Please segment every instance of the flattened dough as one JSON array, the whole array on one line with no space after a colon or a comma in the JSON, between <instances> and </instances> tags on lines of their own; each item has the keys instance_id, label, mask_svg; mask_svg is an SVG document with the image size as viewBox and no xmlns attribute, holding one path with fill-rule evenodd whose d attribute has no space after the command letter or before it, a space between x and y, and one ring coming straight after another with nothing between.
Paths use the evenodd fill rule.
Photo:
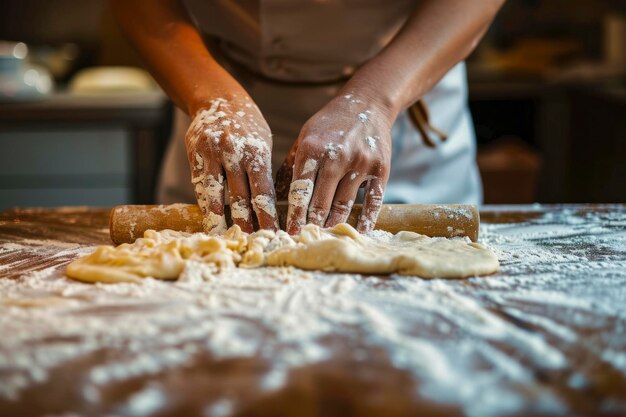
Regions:
<instances>
[{"instance_id":1,"label":"flattened dough","mask_svg":"<svg viewBox=\"0 0 626 417\"><path fill-rule=\"evenodd\" d=\"M292 237L281 231L273 232L264 230L249 234L243 232L236 224L221 236L212 236L201 233L193 234L168 230L158 232L149 230L133 244L124 244L117 247L101 246L96 251L69 264L66 273L70 278L90 282L137 282L146 277L161 279L177 279L184 269L187 261L191 260L211 265L217 271L232 267L253 268L264 266L294 266L302 269L369 274L388 274L395 273L426 278L460 278L470 276L491 274L497 271L499 266L497 258L492 251L480 244L460 239L432 238L411 232L404 232L377 239L360 234L348 224L342 223L326 230L314 225L306 225L299 236Z\"/></svg>"}]
</instances>

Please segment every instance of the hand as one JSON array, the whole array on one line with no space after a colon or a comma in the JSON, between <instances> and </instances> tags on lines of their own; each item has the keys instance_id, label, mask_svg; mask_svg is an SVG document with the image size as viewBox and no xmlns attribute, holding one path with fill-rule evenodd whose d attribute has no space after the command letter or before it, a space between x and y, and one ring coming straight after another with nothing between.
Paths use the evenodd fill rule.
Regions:
<instances>
[{"instance_id":1,"label":"hand","mask_svg":"<svg viewBox=\"0 0 626 417\"><path fill-rule=\"evenodd\" d=\"M373 229L383 201L384 188L389 176L391 157L391 140L390 133L394 118L390 116L391 112L370 100L358 97L355 93L342 93L306 122L277 176L276 190L280 199L288 198L287 233L296 234L307 221L326 228L346 221L360 187L365 187L363 211L358 221L357 230L363 233Z\"/></svg>"},{"instance_id":2,"label":"hand","mask_svg":"<svg viewBox=\"0 0 626 417\"><path fill-rule=\"evenodd\" d=\"M253 209L260 228L277 230L278 226L275 205L275 198L271 172L271 151L272 145L270 129L257 107L247 95L243 97L235 95L233 100L218 98L209 101L207 105L193 112L193 119L185 138L187 152L192 174L192 182L198 202L204 216L203 225L206 233L220 233L226 230L226 222L224 214L224 179L228 183L232 221L248 233L254 231L251 208Z\"/></svg>"}]
</instances>

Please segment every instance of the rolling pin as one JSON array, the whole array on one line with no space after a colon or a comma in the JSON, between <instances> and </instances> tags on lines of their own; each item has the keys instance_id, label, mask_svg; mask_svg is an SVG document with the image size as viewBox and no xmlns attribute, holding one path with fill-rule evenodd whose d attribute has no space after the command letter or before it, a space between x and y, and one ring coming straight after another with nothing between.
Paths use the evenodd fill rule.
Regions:
<instances>
[{"instance_id":1,"label":"rolling pin","mask_svg":"<svg viewBox=\"0 0 626 417\"><path fill-rule=\"evenodd\" d=\"M479 214L477 206L471 205L384 204L378 217L375 228L389 232L410 231L433 237L468 237L473 241L477 241L479 229ZM202 215L198 205L180 204L170 205L124 205L113 207L110 217L110 237L114 244L132 243L148 229L159 230L168 229L193 233L202 231ZM347 221L350 225L355 226L362 208L361 204L355 204ZM284 227L287 211L287 203L278 203L276 207L280 224ZM230 226L230 213L229 206L225 206L226 217Z\"/></svg>"}]
</instances>

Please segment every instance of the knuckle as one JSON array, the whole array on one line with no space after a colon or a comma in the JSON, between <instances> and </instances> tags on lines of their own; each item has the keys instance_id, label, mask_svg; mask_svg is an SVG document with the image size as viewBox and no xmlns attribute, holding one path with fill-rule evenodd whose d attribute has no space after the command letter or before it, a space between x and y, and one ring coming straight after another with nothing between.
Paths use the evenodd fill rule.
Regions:
<instances>
[{"instance_id":1,"label":"knuckle","mask_svg":"<svg viewBox=\"0 0 626 417\"><path fill-rule=\"evenodd\" d=\"M345 171L344 167L340 164L332 163L324 163L319 175L320 181L322 183L328 182L332 181L333 183L337 183L343 175Z\"/></svg>"},{"instance_id":2,"label":"knuckle","mask_svg":"<svg viewBox=\"0 0 626 417\"><path fill-rule=\"evenodd\" d=\"M382 207L383 201L383 196L373 190L371 190L368 195L366 204L367 206L367 211L370 212L377 212Z\"/></svg>"},{"instance_id":3,"label":"knuckle","mask_svg":"<svg viewBox=\"0 0 626 417\"><path fill-rule=\"evenodd\" d=\"M326 158L332 161L341 160L345 159L346 151L344 144L339 144L332 142L325 144L322 149L322 152Z\"/></svg>"},{"instance_id":4,"label":"knuckle","mask_svg":"<svg viewBox=\"0 0 626 417\"><path fill-rule=\"evenodd\" d=\"M325 207L318 203L312 203L309 208L308 211L310 213L322 213L326 211Z\"/></svg>"},{"instance_id":5,"label":"knuckle","mask_svg":"<svg viewBox=\"0 0 626 417\"><path fill-rule=\"evenodd\" d=\"M348 201L336 201L332 203L331 210L334 212L340 215L346 215L350 213L352 208L353 203L352 199Z\"/></svg>"},{"instance_id":6,"label":"knuckle","mask_svg":"<svg viewBox=\"0 0 626 417\"><path fill-rule=\"evenodd\" d=\"M326 214L327 214L325 209L317 208L310 208L308 212L308 216L307 217L308 221L313 223L322 224L326 218Z\"/></svg>"},{"instance_id":7,"label":"knuckle","mask_svg":"<svg viewBox=\"0 0 626 417\"><path fill-rule=\"evenodd\" d=\"M369 200L370 206L375 207L381 206L383 201L383 197L382 195L375 192L374 193L370 192L370 195Z\"/></svg>"},{"instance_id":8,"label":"knuckle","mask_svg":"<svg viewBox=\"0 0 626 417\"><path fill-rule=\"evenodd\" d=\"M373 167L372 174L378 177L379 178L383 178L387 176L389 170L386 164L380 162L378 163L373 165Z\"/></svg>"},{"instance_id":9,"label":"knuckle","mask_svg":"<svg viewBox=\"0 0 626 417\"><path fill-rule=\"evenodd\" d=\"M360 165L367 166L368 168L372 166L376 163L378 159L378 155L374 154L371 152L367 152L360 148L356 156L356 160L358 161Z\"/></svg>"},{"instance_id":10,"label":"knuckle","mask_svg":"<svg viewBox=\"0 0 626 417\"><path fill-rule=\"evenodd\" d=\"M320 136L314 133L306 133L301 136L301 138L299 142L299 148L303 148L305 149L317 146L320 141Z\"/></svg>"},{"instance_id":11,"label":"knuckle","mask_svg":"<svg viewBox=\"0 0 626 417\"><path fill-rule=\"evenodd\" d=\"M262 173L267 171L269 165L269 161L262 155L259 154L246 157L245 156L244 163L248 169L247 170L252 176L257 177Z\"/></svg>"},{"instance_id":12,"label":"knuckle","mask_svg":"<svg viewBox=\"0 0 626 417\"><path fill-rule=\"evenodd\" d=\"M359 171L352 169L346 173L346 179L347 179L352 183L355 181L359 181L362 179L362 175L359 172Z\"/></svg>"},{"instance_id":13,"label":"knuckle","mask_svg":"<svg viewBox=\"0 0 626 417\"><path fill-rule=\"evenodd\" d=\"M301 160L303 162L308 158L313 156L317 158L321 156L324 152L324 148L322 144L320 144L317 140L312 139L304 141L299 147L298 150L298 154L296 158Z\"/></svg>"},{"instance_id":14,"label":"knuckle","mask_svg":"<svg viewBox=\"0 0 626 417\"><path fill-rule=\"evenodd\" d=\"M376 177L383 177L385 174L389 169L388 164L383 160L377 157L378 158L372 159L370 160L369 165L369 170L368 170L370 174Z\"/></svg>"}]
</instances>

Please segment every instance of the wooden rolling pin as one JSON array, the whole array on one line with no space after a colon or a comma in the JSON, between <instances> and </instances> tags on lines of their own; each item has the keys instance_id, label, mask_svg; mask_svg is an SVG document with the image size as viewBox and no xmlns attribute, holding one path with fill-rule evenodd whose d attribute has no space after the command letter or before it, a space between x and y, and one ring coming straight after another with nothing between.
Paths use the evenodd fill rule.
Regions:
<instances>
[{"instance_id":1,"label":"wooden rolling pin","mask_svg":"<svg viewBox=\"0 0 626 417\"><path fill-rule=\"evenodd\" d=\"M375 228L393 233L404 230L411 231L433 237L459 237L467 236L473 241L477 241L479 229L479 214L477 206L471 205L384 204L381 210ZM169 229L178 231L195 232L202 232L202 215L198 205L178 204L171 205L125 205L114 207L111 212L110 219L110 237L115 244L130 243L143 236L144 232L149 229L160 230ZM347 222L355 227L362 208L361 204L355 204ZM278 203L276 207L280 224L284 227L287 211L287 203ZM225 207L227 221L230 225L230 213L229 206Z\"/></svg>"}]
</instances>

